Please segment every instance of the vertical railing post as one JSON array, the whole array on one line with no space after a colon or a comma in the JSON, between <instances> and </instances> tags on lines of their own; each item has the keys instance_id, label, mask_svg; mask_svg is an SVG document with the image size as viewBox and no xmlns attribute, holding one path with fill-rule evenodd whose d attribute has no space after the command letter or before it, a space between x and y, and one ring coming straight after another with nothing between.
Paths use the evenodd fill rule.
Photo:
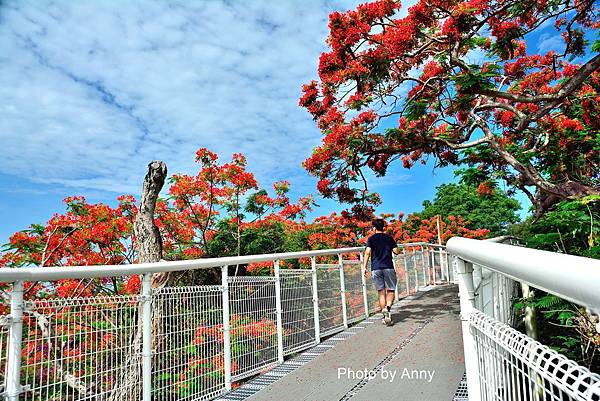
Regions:
<instances>
[{"instance_id":1,"label":"vertical railing post","mask_svg":"<svg viewBox=\"0 0 600 401\"><path fill-rule=\"evenodd\" d=\"M223 338L224 346L223 344L224 366L224 383L226 391L231 391L232 387L231 369L232 365L231 347L230 326L229 282L228 277L228 266L222 266L221 270L222 274L222 301L223 323Z\"/></svg>"},{"instance_id":2,"label":"vertical railing post","mask_svg":"<svg viewBox=\"0 0 600 401\"><path fill-rule=\"evenodd\" d=\"M483 284L482 286L483 276L482 267L478 265L474 265L473 268L473 273L472 273L474 284L477 287L481 286L480 287L482 288L482 292L481 296L477 297L475 301L475 308L478 308L482 310L485 303L483 291Z\"/></svg>"},{"instance_id":3,"label":"vertical railing post","mask_svg":"<svg viewBox=\"0 0 600 401\"><path fill-rule=\"evenodd\" d=\"M18 281L13 284L10 299L10 305L11 309L10 320L7 361L6 376L6 393L8 401L19 401L21 390L20 378L21 362L21 357L23 322L23 311L24 307L23 298L23 281Z\"/></svg>"},{"instance_id":4,"label":"vertical railing post","mask_svg":"<svg viewBox=\"0 0 600 401\"><path fill-rule=\"evenodd\" d=\"M511 296L510 287L510 282L508 278L507 277L503 277L503 288L504 310L504 318L503 323L508 324L509 324L510 308L510 300Z\"/></svg>"},{"instance_id":5,"label":"vertical railing post","mask_svg":"<svg viewBox=\"0 0 600 401\"><path fill-rule=\"evenodd\" d=\"M442 275L445 274L446 274L446 280L450 281L450 276L448 272L444 270L444 264L442 261L442 249L440 246L437 251L439 259L440 259L439 264L440 262L440 271Z\"/></svg>"},{"instance_id":6,"label":"vertical railing post","mask_svg":"<svg viewBox=\"0 0 600 401\"><path fill-rule=\"evenodd\" d=\"M404 273L404 277L406 285L406 289L407 293L406 296L410 296L410 289L408 271L407 256L406 247L403 251L403 255Z\"/></svg>"},{"instance_id":7,"label":"vertical railing post","mask_svg":"<svg viewBox=\"0 0 600 401\"><path fill-rule=\"evenodd\" d=\"M496 273L492 272L490 277L491 281L492 295L492 302L493 312L492 316L493 316L495 320L499 320L499 298L498 300L499 294L499 286L498 277Z\"/></svg>"},{"instance_id":8,"label":"vertical railing post","mask_svg":"<svg viewBox=\"0 0 600 401\"><path fill-rule=\"evenodd\" d=\"M143 401L151 401L152 379L152 294L152 289L151 285L152 273L144 273L142 280L142 362L142 379Z\"/></svg>"},{"instance_id":9,"label":"vertical railing post","mask_svg":"<svg viewBox=\"0 0 600 401\"><path fill-rule=\"evenodd\" d=\"M416 263L416 251L413 251L413 252L411 255L412 264L414 269L415 279L415 294L416 292L417 294L419 285L418 280L418 271Z\"/></svg>"},{"instance_id":10,"label":"vertical railing post","mask_svg":"<svg viewBox=\"0 0 600 401\"><path fill-rule=\"evenodd\" d=\"M444 264L446 271L447 276L450 277L450 264L448 258L448 252L444 249L440 249L440 257L442 260L442 255L443 253ZM452 275L453 280L452 281L456 282L456 278L454 276L454 272Z\"/></svg>"},{"instance_id":11,"label":"vertical railing post","mask_svg":"<svg viewBox=\"0 0 600 401\"><path fill-rule=\"evenodd\" d=\"M368 296L366 279L365 275L366 267L364 267L364 256L362 252L359 255L360 266L363 297L365 316L367 319L369 316L369 311Z\"/></svg>"},{"instance_id":12,"label":"vertical railing post","mask_svg":"<svg viewBox=\"0 0 600 401\"><path fill-rule=\"evenodd\" d=\"M275 281L276 308L277 330L277 348L278 362L282 364L284 360L283 339L282 314L281 288L280 269L280 264L279 260L274 261Z\"/></svg>"},{"instance_id":13,"label":"vertical railing post","mask_svg":"<svg viewBox=\"0 0 600 401\"><path fill-rule=\"evenodd\" d=\"M499 319L502 323L506 323L504 310L505 292L504 285L505 281L505 277L500 275L498 275L498 283L499 289L498 293L499 303Z\"/></svg>"},{"instance_id":14,"label":"vertical railing post","mask_svg":"<svg viewBox=\"0 0 600 401\"><path fill-rule=\"evenodd\" d=\"M479 401L481 397L479 377L479 366L475 340L471 331L470 318L471 313L475 310L475 290L473 278L473 266L456 256L452 256L455 271L458 275L460 306L461 311L460 314L462 328L466 374L469 400L474 401Z\"/></svg>"},{"instance_id":15,"label":"vertical railing post","mask_svg":"<svg viewBox=\"0 0 600 401\"><path fill-rule=\"evenodd\" d=\"M421 261L423 273L423 282L424 286L427 286L428 284L429 275L427 273L426 264L425 266L424 248L425 247L421 246Z\"/></svg>"},{"instance_id":16,"label":"vertical railing post","mask_svg":"<svg viewBox=\"0 0 600 401\"><path fill-rule=\"evenodd\" d=\"M448 281L450 281L449 273L444 269L443 259L442 254L442 249L440 246L437 251L439 257L439 261L440 271L444 274L446 275Z\"/></svg>"},{"instance_id":17,"label":"vertical railing post","mask_svg":"<svg viewBox=\"0 0 600 401\"><path fill-rule=\"evenodd\" d=\"M314 328L315 339L315 343L318 344L320 343L320 330L319 309L318 286L318 281L316 261L316 257L312 255L311 260L312 284L313 295L312 299L313 299Z\"/></svg>"},{"instance_id":18,"label":"vertical railing post","mask_svg":"<svg viewBox=\"0 0 600 401\"><path fill-rule=\"evenodd\" d=\"M428 247L427 250L431 255L431 269L433 273L433 284L434 286L437 282L437 278L435 272L435 260L433 257L433 249L432 247Z\"/></svg>"},{"instance_id":19,"label":"vertical railing post","mask_svg":"<svg viewBox=\"0 0 600 401\"><path fill-rule=\"evenodd\" d=\"M343 254L338 254L338 260L340 280L341 298L343 317L343 323L345 328L348 328L348 320L346 300L346 293L344 276L343 259Z\"/></svg>"},{"instance_id":20,"label":"vertical railing post","mask_svg":"<svg viewBox=\"0 0 600 401\"><path fill-rule=\"evenodd\" d=\"M432 266L434 271L434 276L435 274L436 269L435 260L435 248L431 247L430 248L430 256L431 262L430 262ZM444 272L440 271L441 279L443 282L443 273Z\"/></svg>"},{"instance_id":21,"label":"vertical railing post","mask_svg":"<svg viewBox=\"0 0 600 401\"><path fill-rule=\"evenodd\" d=\"M398 281L397 279L396 284L394 291L394 296L396 301L399 301L400 297L399 296L399 286ZM395 271L397 271L396 267L397 265L397 257L393 255L393 266Z\"/></svg>"}]
</instances>

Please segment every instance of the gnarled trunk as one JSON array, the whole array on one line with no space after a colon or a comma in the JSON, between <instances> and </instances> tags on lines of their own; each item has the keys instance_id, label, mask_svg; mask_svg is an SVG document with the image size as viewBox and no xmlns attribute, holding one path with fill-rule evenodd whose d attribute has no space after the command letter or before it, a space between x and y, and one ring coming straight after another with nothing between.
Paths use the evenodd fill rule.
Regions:
<instances>
[{"instance_id":1,"label":"gnarled trunk","mask_svg":"<svg viewBox=\"0 0 600 401\"><path fill-rule=\"evenodd\" d=\"M532 202L535 208L534 217L539 218L548 210L557 203L564 200L582 198L591 195L600 195L600 188L596 188L574 181L567 181L561 184L555 184L554 192L545 191L539 187Z\"/></svg>"},{"instance_id":2,"label":"gnarled trunk","mask_svg":"<svg viewBox=\"0 0 600 401\"><path fill-rule=\"evenodd\" d=\"M144 180L138 213L134 222L135 245L139 263L146 263L159 262L162 257L162 242L159 230L154 221L154 214L157 198L164 184L167 173L167 168L165 163L161 161L152 161L148 166L148 171ZM142 399L142 373L141 369L142 337L142 315L141 308L138 312L138 323L127 355L124 357L113 387L114 389L108 398L109 401L136 401ZM169 273L155 273L152 277L152 288L158 288L164 286L169 278ZM153 344L160 331L160 315L153 310L152 325Z\"/></svg>"}]
</instances>

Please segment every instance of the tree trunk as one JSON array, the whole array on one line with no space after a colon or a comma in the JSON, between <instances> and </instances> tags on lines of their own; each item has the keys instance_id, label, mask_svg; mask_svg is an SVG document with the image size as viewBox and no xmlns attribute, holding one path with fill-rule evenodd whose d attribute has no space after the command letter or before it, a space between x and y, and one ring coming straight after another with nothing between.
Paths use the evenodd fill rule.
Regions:
<instances>
[{"instance_id":1,"label":"tree trunk","mask_svg":"<svg viewBox=\"0 0 600 401\"><path fill-rule=\"evenodd\" d=\"M162 242L158 228L154 221L154 215L156 203L159 194L164 184L167 173L167 168L165 163L161 161L152 161L148 166L148 171L145 177L140 200L139 209L134 222L135 247L137 252L138 262L143 263L159 262L162 257ZM142 332L142 315L140 306L138 313L138 323L127 355L124 356L123 361L114 385L114 391L108 396L108 401L136 401L142 399L142 374L141 370ZM153 345L160 331L161 314L153 309L152 324ZM169 278L169 273L155 273L152 277L152 288L158 288L164 286Z\"/></svg>"},{"instance_id":2,"label":"tree trunk","mask_svg":"<svg viewBox=\"0 0 600 401\"><path fill-rule=\"evenodd\" d=\"M479 127L483 130L489 146L503 158L505 162L516 170L521 175L518 179L521 183L520 187L527 186L532 186L536 188L536 194L534 199L530 199L535 207L534 214L534 218L539 218L550 208L558 202L569 199L578 199L590 195L600 195L600 189L596 186L591 186L575 181L568 179L566 181L557 183L551 182L544 178L540 172L528 162L522 163L511 153L498 143L492 131L486 123L479 119L478 123Z\"/></svg>"},{"instance_id":3,"label":"tree trunk","mask_svg":"<svg viewBox=\"0 0 600 401\"><path fill-rule=\"evenodd\" d=\"M539 218L548 210L557 203L564 200L582 198L591 195L600 195L600 188L591 187L578 182L570 180L560 184L556 184L554 192L545 191L538 187L533 203L535 208L534 213L534 217Z\"/></svg>"},{"instance_id":4,"label":"tree trunk","mask_svg":"<svg viewBox=\"0 0 600 401\"><path fill-rule=\"evenodd\" d=\"M535 340L538 340L537 317L537 312L535 306L527 305L524 310L523 322L525 327L526 334ZM522 296L525 302L529 302L533 300L534 296L534 292L528 284L522 282L521 285L522 292Z\"/></svg>"}]
</instances>

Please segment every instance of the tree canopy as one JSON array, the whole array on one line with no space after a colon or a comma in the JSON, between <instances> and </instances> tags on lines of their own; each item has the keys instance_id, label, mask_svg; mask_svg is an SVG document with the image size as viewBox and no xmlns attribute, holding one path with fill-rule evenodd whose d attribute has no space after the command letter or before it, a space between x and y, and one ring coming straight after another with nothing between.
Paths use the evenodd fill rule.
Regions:
<instances>
[{"instance_id":1,"label":"tree canopy","mask_svg":"<svg viewBox=\"0 0 600 401\"><path fill-rule=\"evenodd\" d=\"M600 145L599 134L600 118L600 40L589 46L588 38L598 32L598 4L592 0L523 1L519 0L421 0L406 10L395 0L380 0L360 5L354 11L331 13L329 23L328 49L319 58L319 80L304 85L300 104L310 112L324 135L323 142L304 163L307 170L320 178L318 188L323 195L354 204L357 212L380 200L368 191L363 169L368 168L384 176L390 163L399 160L408 168L433 156L439 166L465 164L476 167L486 181L500 180L528 195L539 214L561 199L576 198L599 193ZM525 40L543 32L564 38L564 51L539 53L528 47Z\"/></svg>"}]
</instances>

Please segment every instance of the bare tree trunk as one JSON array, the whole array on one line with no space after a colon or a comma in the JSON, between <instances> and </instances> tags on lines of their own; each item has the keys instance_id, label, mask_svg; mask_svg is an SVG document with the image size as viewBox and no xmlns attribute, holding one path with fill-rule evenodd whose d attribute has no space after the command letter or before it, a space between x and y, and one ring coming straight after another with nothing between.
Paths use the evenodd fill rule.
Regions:
<instances>
[{"instance_id":1,"label":"bare tree trunk","mask_svg":"<svg viewBox=\"0 0 600 401\"><path fill-rule=\"evenodd\" d=\"M148 171L145 177L140 202L139 209L134 224L134 234L136 238L136 249L138 253L138 263L148 263L159 262L162 258L162 241L159 230L154 221L154 215L156 203L159 194L164 184L167 173L167 167L165 163L161 161L154 161L148 164ZM169 277L169 273L157 273L152 275L152 288L158 288L164 286Z\"/></svg>"},{"instance_id":2,"label":"bare tree trunk","mask_svg":"<svg viewBox=\"0 0 600 401\"><path fill-rule=\"evenodd\" d=\"M148 164L148 171L144 180L138 213L136 216L134 224L134 233L136 237L136 249L138 252L138 259L140 263L157 262L162 258L162 242L159 231L154 222L154 213L157 199L160 191L163 187L167 172L167 166L161 161L154 161Z\"/></svg>"},{"instance_id":3,"label":"bare tree trunk","mask_svg":"<svg viewBox=\"0 0 600 401\"><path fill-rule=\"evenodd\" d=\"M528 304L527 305L524 310L523 323L524 321L525 330L527 335L535 340L539 340L539 335L537 323L537 308ZM544 385L541 376L530 369L529 374L535 376L535 381L533 399L537 401L543 399L544 391ZM533 289L527 284L521 281L522 297L528 303L533 300L535 293Z\"/></svg>"},{"instance_id":4,"label":"bare tree trunk","mask_svg":"<svg viewBox=\"0 0 600 401\"><path fill-rule=\"evenodd\" d=\"M162 257L162 242L159 230L154 221L154 215L156 203L159 194L164 184L167 173L167 165L161 161L152 161L148 166L148 171L144 180L138 213L134 222L135 247L138 254L138 262L143 263L159 262ZM107 399L110 401L133 401L141 400L142 382L141 361L142 339L141 308L138 312L138 323L128 354L124 358L114 385L114 390ZM155 273L152 277L152 288L158 288L164 286L169 278L169 273ZM160 329L161 314L154 310L152 319L153 343L155 343Z\"/></svg>"},{"instance_id":5,"label":"bare tree trunk","mask_svg":"<svg viewBox=\"0 0 600 401\"><path fill-rule=\"evenodd\" d=\"M539 338L537 326L537 311L535 307L530 305L527 305L524 310L523 322L525 327L526 334L535 340ZM534 290L531 289L529 285L525 283L521 283L522 295L525 302L529 302L533 299L534 295Z\"/></svg>"}]
</instances>

